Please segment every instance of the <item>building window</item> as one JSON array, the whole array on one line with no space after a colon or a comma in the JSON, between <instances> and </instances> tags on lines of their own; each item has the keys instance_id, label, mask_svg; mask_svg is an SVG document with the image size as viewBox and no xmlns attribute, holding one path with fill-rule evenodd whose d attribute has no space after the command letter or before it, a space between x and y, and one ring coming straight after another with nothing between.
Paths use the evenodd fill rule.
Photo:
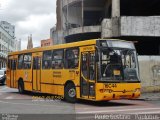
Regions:
<instances>
[{"instance_id":1,"label":"building window","mask_svg":"<svg viewBox=\"0 0 160 120\"><path fill-rule=\"evenodd\" d=\"M63 53L64 55L63 50L56 50L58 51L53 51L52 60L52 68L55 69L62 69L63 67Z\"/></svg>"},{"instance_id":2,"label":"building window","mask_svg":"<svg viewBox=\"0 0 160 120\"><path fill-rule=\"evenodd\" d=\"M22 69L23 67L23 55L19 55L18 60L18 69Z\"/></svg>"},{"instance_id":3,"label":"building window","mask_svg":"<svg viewBox=\"0 0 160 120\"><path fill-rule=\"evenodd\" d=\"M73 48L75 49L70 49L66 50L66 55L65 60L66 58L65 63L65 67L70 69L75 68L77 68L79 63L79 49L77 48Z\"/></svg>"},{"instance_id":4,"label":"building window","mask_svg":"<svg viewBox=\"0 0 160 120\"><path fill-rule=\"evenodd\" d=\"M46 51L43 53L43 57L42 68L45 69L50 69L51 67L52 53L52 51Z\"/></svg>"},{"instance_id":5,"label":"building window","mask_svg":"<svg viewBox=\"0 0 160 120\"><path fill-rule=\"evenodd\" d=\"M32 55L31 54L27 54L25 55L24 56L24 69L31 69L31 65Z\"/></svg>"}]
</instances>

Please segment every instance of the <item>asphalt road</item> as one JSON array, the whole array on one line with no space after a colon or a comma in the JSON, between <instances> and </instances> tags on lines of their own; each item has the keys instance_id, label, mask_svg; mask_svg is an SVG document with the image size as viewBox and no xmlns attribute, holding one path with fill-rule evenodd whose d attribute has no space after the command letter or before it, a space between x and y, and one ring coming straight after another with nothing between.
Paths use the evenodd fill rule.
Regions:
<instances>
[{"instance_id":1,"label":"asphalt road","mask_svg":"<svg viewBox=\"0 0 160 120\"><path fill-rule=\"evenodd\" d=\"M54 119L62 119L67 120L67 118L71 120L72 119L81 119L79 120L88 119L97 119L101 116L98 115L120 114L118 115L122 115L127 114L129 115L146 114L155 114L159 115L159 120L160 118L160 102L159 100L155 101L133 100L115 100L107 102L98 102L84 101L80 100L75 104L68 103L62 100L57 100L45 99L39 98L41 99L34 99L39 97L37 96L43 96L47 97L51 95L47 95L35 93L29 93L22 95L18 93L18 90L9 88L5 86L0 85L0 115L1 113L0 120L6 120L2 118L8 117L7 115L10 115L9 117L16 117L17 114L22 120L33 119L30 119L34 116L35 117L41 117L39 118L34 118L37 119L42 119L47 118L47 120ZM14 114L16 116L10 116Z\"/></svg>"}]
</instances>

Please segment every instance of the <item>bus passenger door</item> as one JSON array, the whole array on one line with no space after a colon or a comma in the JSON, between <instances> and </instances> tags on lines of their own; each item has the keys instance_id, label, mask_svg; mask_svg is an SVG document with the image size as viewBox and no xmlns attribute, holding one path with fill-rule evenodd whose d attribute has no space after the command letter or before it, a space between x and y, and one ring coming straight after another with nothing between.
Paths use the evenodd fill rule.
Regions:
<instances>
[{"instance_id":1,"label":"bus passenger door","mask_svg":"<svg viewBox=\"0 0 160 120\"><path fill-rule=\"evenodd\" d=\"M11 66L10 70L11 68L10 75L10 87L14 88L15 86L16 88L16 68L17 60L15 59L11 59L10 62Z\"/></svg>"},{"instance_id":2,"label":"bus passenger door","mask_svg":"<svg viewBox=\"0 0 160 120\"><path fill-rule=\"evenodd\" d=\"M91 52L82 52L81 55L81 86L80 84L81 88L81 96L82 98L91 99L95 99L95 86L96 78L95 59L95 52L93 51L89 51Z\"/></svg>"},{"instance_id":3,"label":"bus passenger door","mask_svg":"<svg viewBox=\"0 0 160 120\"><path fill-rule=\"evenodd\" d=\"M32 84L34 92L35 91L40 91L40 82L41 76L40 78L41 74L40 68L41 64L41 57L37 56L36 56L34 57L33 58L33 79Z\"/></svg>"}]
</instances>

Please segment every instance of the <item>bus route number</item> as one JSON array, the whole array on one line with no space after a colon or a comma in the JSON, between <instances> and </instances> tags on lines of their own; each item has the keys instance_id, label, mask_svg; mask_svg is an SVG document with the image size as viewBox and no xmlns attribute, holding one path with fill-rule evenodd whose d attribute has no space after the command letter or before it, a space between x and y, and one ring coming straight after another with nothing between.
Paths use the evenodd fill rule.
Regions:
<instances>
[{"instance_id":1,"label":"bus route number","mask_svg":"<svg viewBox=\"0 0 160 120\"><path fill-rule=\"evenodd\" d=\"M105 84L105 88L117 88L117 84Z\"/></svg>"}]
</instances>

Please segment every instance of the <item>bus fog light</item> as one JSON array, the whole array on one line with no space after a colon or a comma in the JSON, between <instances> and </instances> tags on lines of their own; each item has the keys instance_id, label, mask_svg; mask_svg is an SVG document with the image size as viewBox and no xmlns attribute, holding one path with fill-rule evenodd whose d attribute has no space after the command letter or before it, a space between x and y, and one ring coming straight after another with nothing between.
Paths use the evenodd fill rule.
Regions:
<instances>
[{"instance_id":1,"label":"bus fog light","mask_svg":"<svg viewBox=\"0 0 160 120\"><path fill-rule=\"evenodd\" d=\"M138 89L136 89L132 92L140 92L140 91L139 87Z\"/></svg>"}]
</instances>

